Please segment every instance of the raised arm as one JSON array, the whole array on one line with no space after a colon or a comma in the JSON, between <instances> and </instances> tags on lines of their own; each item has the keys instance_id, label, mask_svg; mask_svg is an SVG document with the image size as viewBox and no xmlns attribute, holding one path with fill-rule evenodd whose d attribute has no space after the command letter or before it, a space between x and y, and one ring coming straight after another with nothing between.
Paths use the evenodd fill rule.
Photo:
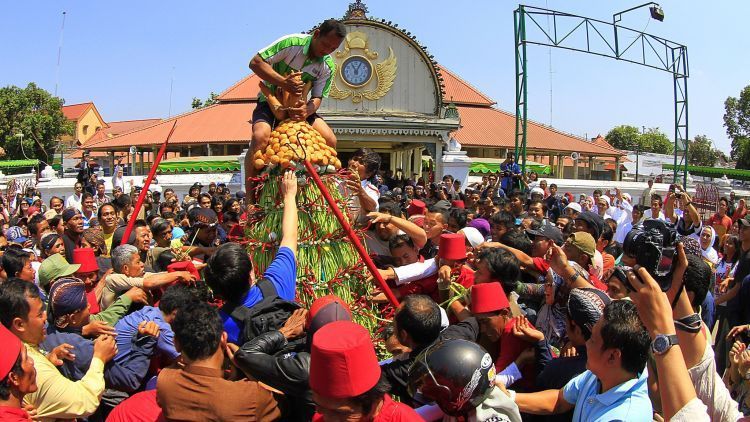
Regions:
<instances>
[{"instance_id":1,"label":"raised arm","mask_svg":"<svg viewBox=\"0 0 750 422\"><path fill-rule=\"evenodd\" d=\"M499 242L486 242L478 246L480 249L485 247L492 248L501 248L506 250L511 253L520 261L521 265L527 269L534 268L533 258L522 251L503 244Z\"/></svg>"},{"instance_id":2,"label":"raised arm","mask_svg":"<svg viewBox=\"0 0 750 422\"><path fill-rule=\"evenodd\" d=\"M670 304L667 296L662 293L658 284L642 266L637 272L629 271L628 278L635 291L630 293L630 297L636 305L640 318L653 340L658 335L678 335L680 344L674 345L661 354L654 354L655 365L659 376L659 390L664 420L670 420L679 411L696 398L696 392L688 373L683 354L682 336L676 330L670 314ZM680 253L684 258L684 252L680 246ZM708 420L707 414L705 419L697 420Z\"/></svg>"},{"instance_id":3,"label":"raised arm","mask_svg":"<svg viewBox=\"0 0 750 422\"><path fill-rule=\"evenodd\" d=\"M177 271L173 272L156 273L148 276L143 279L143 289L149 290L171 284L178 281L188 281L192 282L195 281L195 277L190 273L186 271Z\"/></svg>"},{"instance_id":4,"label":"raised arm","mask_svg":"<svg viewBox=\"0 0 750 422\"><path fill-rule=\"evenodd\" d=\"M282 238L280 244L281 247L288 247L296 257L297 250L298 234L298 211L296 202L297 184L297 179L293 171L288 170L283 174L282 185L282 193L284 206L282 220Z\"/></svg>"},{"instance_id":5,"label":"raised arm","mask_svg":"<svg viewBox=\"0 0 750 422\"><path fill-rule=\"evenodd\" d=\"M385 213L375 212L370 212L367 216L372 219L372 224L383 222L387 224L392 224L409 236L418 248L422 248L426 243L427 239L425 231L420 227L413 223L405 219Z\"/></svg>"}]
</instances>

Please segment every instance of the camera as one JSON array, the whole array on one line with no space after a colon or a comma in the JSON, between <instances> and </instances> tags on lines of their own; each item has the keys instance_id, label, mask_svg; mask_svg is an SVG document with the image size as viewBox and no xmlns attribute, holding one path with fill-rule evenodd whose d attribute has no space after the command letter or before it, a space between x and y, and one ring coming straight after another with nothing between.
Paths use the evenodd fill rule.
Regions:
<instances>
[{"instance_id":1,"label":"camera","mask_svg":"<svg viewBox=\"0 0 750 422\"><path fill-rule=\"evenodd\" d=\"M645 268L658 283L663 291L667 291L671 285L671 278L674 260L676 253L676 230L668 226L664 221L649 219L634 227L627 235L623 243L623 252L627 255L635 257L637 264Z\"/></svg>"}]
</instances>

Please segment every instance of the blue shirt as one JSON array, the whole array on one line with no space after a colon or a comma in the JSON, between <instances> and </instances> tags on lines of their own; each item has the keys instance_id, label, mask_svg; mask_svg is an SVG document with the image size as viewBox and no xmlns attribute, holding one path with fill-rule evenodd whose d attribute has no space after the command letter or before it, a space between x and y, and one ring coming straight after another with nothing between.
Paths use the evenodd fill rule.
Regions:
<instances>
[{"instance_id":1,"label":"blue shirt","mask_svg":"<svg viewBox=\"0 0 750 422\"><path fill-rule=\"evenodd\" d=\"M266 270L264 275L274 286L280 298L289 301L294 301L296 296L296 263L294 253L287 247L281 247L278 251L272 262ZM220 311L220 315L224 323L224 328L228 336L228 342L237 343L242 329L241 323L222 311ZM263 296L257 285L253 285L242 300L243 305L250 308L262 300Z\"/></svg>"},{"instance_id":2,"label":"blue shirt","mask_svg":"<svg viewBox=\"0 0 750 422\"><path fill-rule=\"evenodd\" d=\"M156 307L146 306L139 310L125 316L116 323L115 328L117 335L116 341L118 349L118 353L115 357L115 361L119 362L124 359L129 355L133 337L137 336L139 324L144 321L154 321L159 327L160 331L157 341L156 348L157 352L172 359L176 358L179 354L176 350L174 344L174 334L170 325L166 322L160 309Z\"/></svg>"},{"instance_id":3,"label":"blue shirt","mask_svg":"<svg viewBox=\"0 0 750 422\"><path fill-rule=\"evenodd\" d=\"M520 166L515 162L508 164L502 163L500 167L501 171L510 173L511 175L515 174L516 175L520 174L521 172ZM512 177L508 176L509 177L503 177L501 181L501 187L504 191L509 192L515 187Z\"/></svg>"},{"instance_id":4,"label":"blue shirt","mask_svg":"<svg viewBox=\"0 0 750 422\"><path fill-rule=\"evenodd\" d=\"M627 421L631 422L652 420L652 405L648 396L647 385L648 371L644 368L638 378L629 380L603 393L599 393L601 385L598 379L591 371L587 370L567 383L563 389L563 396L567 402L575 405L573 421L589 422L598 421Z\"/></svg>"}]
</instances>

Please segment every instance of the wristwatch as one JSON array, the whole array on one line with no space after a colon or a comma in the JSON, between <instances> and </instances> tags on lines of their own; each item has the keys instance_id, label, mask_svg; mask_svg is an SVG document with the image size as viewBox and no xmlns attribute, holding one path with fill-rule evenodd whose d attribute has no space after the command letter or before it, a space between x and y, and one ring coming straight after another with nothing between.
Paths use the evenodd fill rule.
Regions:
<instances>
[{"instance_id":1,"label":"wristwatch","mask_svg":"<svg viewBox=\"0 0 750 422\"><path fill-rule=\"evenodd\" d=\"M668 335L658 334L653 340L651 344L651 351L656 355L662 355L666 353L672 346L679 344L677 335Z\"/></svg>"}]
</instances>

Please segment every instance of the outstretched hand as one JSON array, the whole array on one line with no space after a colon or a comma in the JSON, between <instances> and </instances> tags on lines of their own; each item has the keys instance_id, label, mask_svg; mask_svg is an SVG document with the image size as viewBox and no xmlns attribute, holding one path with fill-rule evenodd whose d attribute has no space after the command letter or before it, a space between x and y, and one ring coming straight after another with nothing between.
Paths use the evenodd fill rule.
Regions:
<instances>
[{"instance_id":1,"label":"outstretched hand","mask_svg":"<svg viewBox=\"0 0 750 422\"><path fill-rule=\"evenodd\" d=\"M544 340L544 334L540 331L534 328L525 316L520 316L515 319L512 329L512 334L516 337L521 339L529 343L536 343L540 341Z\"/></svg>"},{"instance_id":2,"label":"outstretched hand","mask_svg":"<svg viewBox=\"0 0 750 422\"><path fill-rule=\"evenodd\" d=\"M296 177L293 170L288 170L283 174L281 187L282 195L286 198L288 197L295 198L296 196L298 185Z\"/></svg>"}]
</instances>

